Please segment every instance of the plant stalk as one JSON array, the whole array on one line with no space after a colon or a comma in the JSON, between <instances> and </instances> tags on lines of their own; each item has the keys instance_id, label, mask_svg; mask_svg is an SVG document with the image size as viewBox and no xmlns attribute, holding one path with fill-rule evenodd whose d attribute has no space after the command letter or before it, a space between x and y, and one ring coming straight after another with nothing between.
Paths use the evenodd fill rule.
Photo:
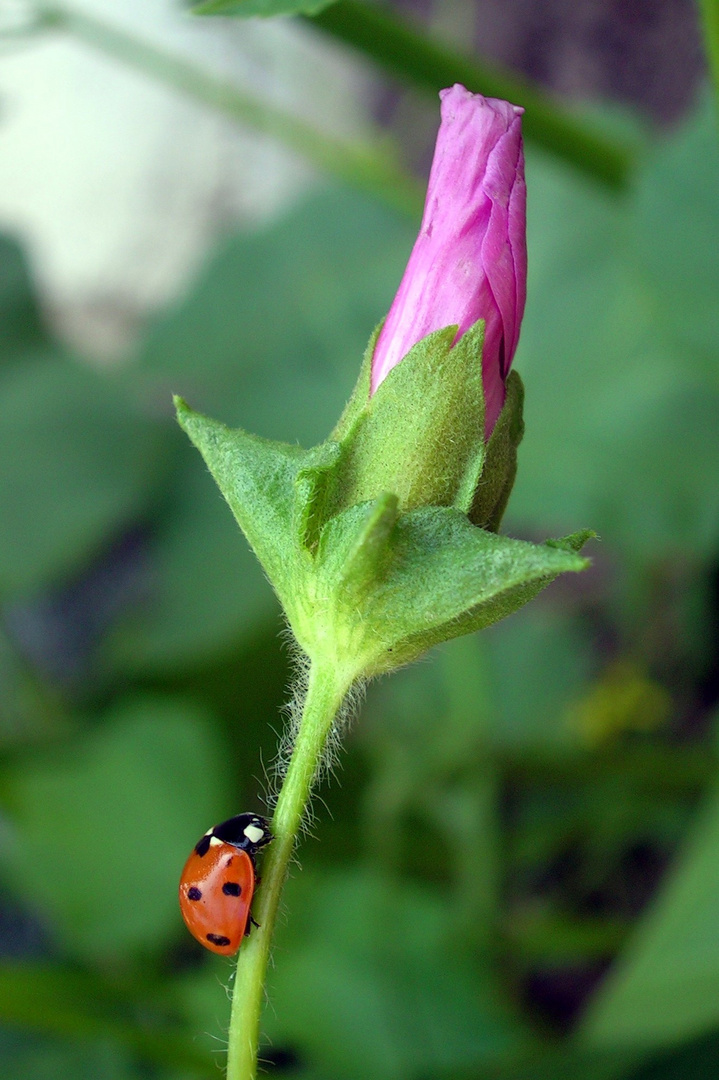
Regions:
<instances>
[{"instance_id":1,"label":"plant stalk","mask_svg":"<svg viewBox=\"0 0 719 1080\"><path fill-rule=\"evenodd\" d=\"M227 1080L256 1080L260 1017L264 996L264 984L274 925L287 872L317 772L332 725L349 688L334 668L313 664L310 673L302 717L287 772L279 794L271 826L274 838L262 863L262 880L253 903L253 916L259 924L240 949L234 985L228 1044Z\"/></svg>"}]
</instances>

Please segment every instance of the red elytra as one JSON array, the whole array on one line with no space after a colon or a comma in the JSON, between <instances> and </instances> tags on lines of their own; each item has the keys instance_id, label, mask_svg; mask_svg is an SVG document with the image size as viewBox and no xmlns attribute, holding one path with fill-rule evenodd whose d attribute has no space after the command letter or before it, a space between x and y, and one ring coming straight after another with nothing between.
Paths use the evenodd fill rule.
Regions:
<instances>
[{"instance_id":1,"label":"red elytra","mask_svg":"<svg viewBox=\"0 0 719 1080\"><path fill-rule=\"evenodd\" d=\"M256 814L243 812L209 829L198 842L186 863L180 880L179 893L181 913L190 932L208 949L222 955L231 955L237 951L245 934L249 932L248 924L256 877L253 856L273 839L268 820Z\"/></svg>"},{"instance_id":2,"label":"red elytra","mask_svg":"<svg viewBox=\"0 0 719 1080\"><path fill-rule=\"evenodd\" d=\"M213 842L202 857L194 850L187 861L181 876L179 891L181 913L188 928L195 938L211 951L223 955L233 955L239 948L246 931L255 884L255 872L251 855L230 844L217 841L213 837Z\"/></svg>"}]
</instances>

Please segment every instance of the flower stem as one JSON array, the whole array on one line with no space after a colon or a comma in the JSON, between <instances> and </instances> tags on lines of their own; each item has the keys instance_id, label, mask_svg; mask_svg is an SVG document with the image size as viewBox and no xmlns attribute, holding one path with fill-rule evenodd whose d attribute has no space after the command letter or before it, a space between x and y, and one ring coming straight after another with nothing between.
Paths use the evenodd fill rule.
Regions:
<instances>
[{"instance_id":1,"label":"flower stem","mask_svg":"<svg viewBox=\"0 0 719 1080\"><path fill-rule=\"evenodd\" d=\"M274 926L282 890L298 834L329 733L349 687L334 668L313 664L310 673L302 717L285 779L279 794L272 824L274 839L263 861L261 885L258 889L252 913L259 924L240 949L234 986L229 1032L227 1080L256 1080L260 1014L264 996L264 982Z\"/></svg>"}]
</instances>

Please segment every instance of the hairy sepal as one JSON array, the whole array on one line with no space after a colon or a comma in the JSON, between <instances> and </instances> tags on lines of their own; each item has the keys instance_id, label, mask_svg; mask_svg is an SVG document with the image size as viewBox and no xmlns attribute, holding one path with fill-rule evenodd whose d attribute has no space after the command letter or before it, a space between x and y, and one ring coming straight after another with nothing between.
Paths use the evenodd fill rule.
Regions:
<instances>
[{"instance_id":1,"label":"hairy sepal","mask_svg":"<svg viewBox=\"0 0 719 1080\"><path fill-rule=\"evenodd\" d=\"M524 433L523 411L524 389L522 381L517 372L511 371L506 382L505 402L486 447L481 471L472 490L467 513L473 524L493 532L498 532L515 480L517 469L517 452Z\"/></svg>"},{"instance_id":2,"label":"hairy sepal","mask_svg":"<svg viewBox=\"0 0 719 1080\"><path fill-rule=\"evenodd\" d=\"M467 370L469 350L481 348L481 325L451 349L453 327L426 338L412 360L426 394L424 419L413 418L439 454L438 477L431 479L431 460L415 440L414 463L427 461L424 479L401 472L402 445L413 426L398 405L407 387L400 374L411 354L388 376L371 401L380 401L371 413L356 394L332 439L310 450L266 440L202 416L177 398L178 420L200 452L279 597L297 641L312 661L335 665L347 684L406 664L437 643L485 627L518 609L561 573L583 570L588 562L577 553L591 532L538 545L495 535L516 466L516 447L521 437L521 381L508 380L507 401L488 445L484 446L481 383L471 381L467 394L480 409L458 451L461 465L440 454L436 439L443 424L460 409L459 370ZM450 499L449 505L413 505L420 498ZM388 440L387 454L380 453L379 433ZM435 389L439 367L444 389ZM382 404L382 390L391 384Z\"/></svg>"},{"instance_id":3,"label":"hairy sepal","mask_svg":"<svg viewBox=\"0 0 719 1080\"><path fill-rule=\"evenodd\" d=\"M464 514L452 508L423 508L394 517L395 508L387 496L372 503L347 510L327 524L320 542L316 569L318 594L334 597L333 636L341 654L347 647L362 657L362 674L374 676L410 662L435 644L486 627L520 608L561 573L582 571L589 563L577 550L593 534L585 533L538 545L495 535L473 525Z\"/></svg>"},{"instance_id":4,"label":"hairy sepal","mask_svg":"<svg viewBox=\"0 0 719 1080\"><path fill-rule=\"evenodd\" d=\"M420 340L396 367L391 370L371 398L368 393L367 355L356 390L334 435L342 442L343 452L334 498L336 512L388 492L396 494L401 512L429 505L457 506L467 511L484 458L484 403L481 368L483 324L480 320L453 346L458 327L450 326L437 331Z\"/></svg>"}]
</instances>

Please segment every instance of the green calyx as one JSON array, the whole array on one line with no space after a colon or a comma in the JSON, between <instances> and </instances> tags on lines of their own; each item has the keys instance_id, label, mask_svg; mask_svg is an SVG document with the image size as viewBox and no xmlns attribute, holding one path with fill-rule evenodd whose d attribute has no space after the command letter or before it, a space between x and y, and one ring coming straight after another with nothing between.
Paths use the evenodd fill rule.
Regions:
<instances>
[{"instance_id":1,"label":"green calyx","mask_svg":"<svg viewBox=\"0 0 719 1080\"><path fill-rule=\"evenodd\" d=\"M473 523L496 532L515 478L517 448L523 434L522 408L524 392L520 377L513 371L507 380L505 405L488 443L484 443L484 398L482 378L482 351L484 324L480 319L453 345L458 327L446 327L423 338L387 376L371 399L369 394L371 361L380 326L370 341L355 392L332 436L342 447L342 462L338 468L332 502L335 511L377 496L382 490L396 493L401 511L427 506L453 506L467 514Z\"/></svg>"},{"instance_id":2,"label":"green calyx","mask_svg":"<svg viewBox=\"0 0 719 1080\"><path fill-rule=\"evenodd\" d=\"M330 440L310 450L266 440L201 416L177 398L178 420L202 455L278 595L299 644L312 661L333 665L346 685L405 664L435 644L491 624L523 605L561 572L582 570L588 562L577 553L591 532L538 546L496 535L516 472L516 450L522 434L522 383L516 374L509 375L505 406L487 445L484 440L484 407L481 376L482 323L478 323L452 348L456 328L441 330L420 341L369 398L369 367L376 334L370 343L357 388Z\"/></svg>"}]
</instances>

